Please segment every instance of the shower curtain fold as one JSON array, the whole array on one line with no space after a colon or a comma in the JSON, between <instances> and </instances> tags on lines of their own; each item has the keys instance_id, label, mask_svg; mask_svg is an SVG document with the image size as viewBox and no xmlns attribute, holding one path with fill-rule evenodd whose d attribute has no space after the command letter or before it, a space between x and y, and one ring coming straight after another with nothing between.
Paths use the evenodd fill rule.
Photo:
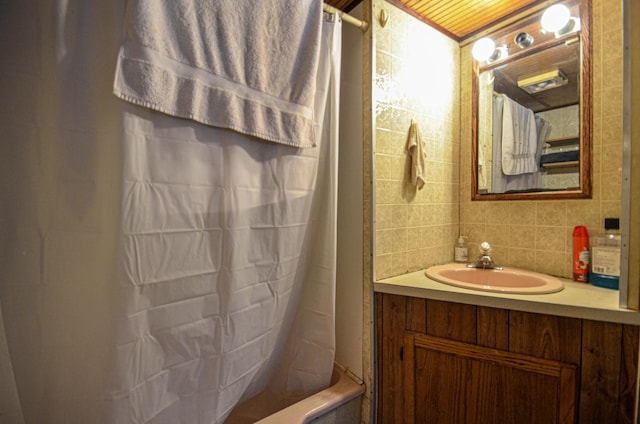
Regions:
<instances>
[{"instance_id":1,"label":"shower curtain fold","mask_svg":"<svg viewBox=\"0 0 640 424\"><path fill-rule=\"evenodd\" d=\"M11 94L2 101L15 101L14 111L0 116L1 129L14 137L2 144L2 165L19 185L4 182L5 198L16 199L2 212L0 301L19 402L26 423L54 422L157 423L222 423L235 404L267 387L299 394L328 386L332 370L337 147L337 73L339 69L340 26L331 26L323 39L314 124L323 135L315 149L300 149L265 142L234 132L164 115L116 99L111 93L117 51L125 3L77 0L14 2L5 10L7 24L0 28L0 40L21 40L8 50L0 84ZM25 76L24 69L41 69Z\"/></svg>"}]
</instances>

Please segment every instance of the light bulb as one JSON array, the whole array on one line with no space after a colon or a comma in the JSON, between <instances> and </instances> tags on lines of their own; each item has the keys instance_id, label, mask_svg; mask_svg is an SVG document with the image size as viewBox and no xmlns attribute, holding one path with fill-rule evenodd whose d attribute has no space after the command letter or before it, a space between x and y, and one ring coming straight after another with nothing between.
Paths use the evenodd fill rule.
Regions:
<instances>
[{"instance_id":1,"label":"light bulb","mask_svg":"<svg viewBox=\"0 0 640 424\"><path fill-rule=\"evenodd\" d=\"M541 24L544 30L548 32L555 32L565 27L571 18L569 9L565 5L559 4L554 5L546 9L542 16L541 20Z\"/></svg>"},{"instance_id":2,"label":"light bulb","mask_svg":"<svg viewBox=\"0 0 640 424\"><path fill-rule=\"evenodd\" d=\"M494 41L489 38L485 37L476 41L472 49L472 55L477 61L481 62L487 60L494 53L495 49L495 45Z\"/></svg>"}]
</instances>

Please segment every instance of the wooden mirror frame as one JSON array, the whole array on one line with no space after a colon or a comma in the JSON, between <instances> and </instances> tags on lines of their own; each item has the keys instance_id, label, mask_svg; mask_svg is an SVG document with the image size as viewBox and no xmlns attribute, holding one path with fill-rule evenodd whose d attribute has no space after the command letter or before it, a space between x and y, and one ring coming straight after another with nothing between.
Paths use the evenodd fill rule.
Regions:
<instances>
[{"instance_id":1,"label":"wooden mirror frame","mask_svg":"<svg viewBox=\"0 0 640 424\"><path fill-rule=\"evenodd\" d=\"M579 172L580 188L576 190L526 192L512 193L478 193L478 178L479 122L479 76L481 71L493 69L545 49L564 43L564 38L558 40L550 33L548 38L536 43L525 50L514 53L506 59L483 67L478 66L477 61L473 60L472 83L472 200L533 200L556 199L576 199L592 197L592 130L592 54L591 31L591 0L577 0L579 5L581 25L580 31L576 34L581 44L580 72L581 86L579 99L580 103L580 157ZM488 34L492 39L497 40L496 45L508 44L513 46L513 34L539 24L543 9L539 7L535 12L514 23ZM554 3L569 3L567 2L545 2L544 7Z\"/></svg>"}]
</instances>

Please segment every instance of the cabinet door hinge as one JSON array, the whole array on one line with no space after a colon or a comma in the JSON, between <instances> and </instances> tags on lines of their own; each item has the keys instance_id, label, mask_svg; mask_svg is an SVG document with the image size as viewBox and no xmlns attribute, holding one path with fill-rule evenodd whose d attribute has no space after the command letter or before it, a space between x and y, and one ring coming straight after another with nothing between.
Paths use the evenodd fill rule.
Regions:
<instances>
[{"instance_id":1,"label":"cabinet door hinge","mask_svg":"<svg viewBox=\"0 0 640 424\"><path fill-rule=\"evenodd\" d=\"M399 351L400 360L403 361L404 355L404 348L402 347L400 347L400 353Z\"/></svg>"}]
</instances>

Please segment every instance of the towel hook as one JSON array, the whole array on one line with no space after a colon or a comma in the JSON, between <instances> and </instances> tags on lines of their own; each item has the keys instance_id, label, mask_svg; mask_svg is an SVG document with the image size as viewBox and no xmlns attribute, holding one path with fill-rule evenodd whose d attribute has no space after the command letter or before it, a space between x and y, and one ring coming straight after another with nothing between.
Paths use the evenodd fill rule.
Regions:
<instances>
[{"instance_id":1,"label":"towel hook","mask_svg":"<svg viewBox=\"0 0 640 424\"><path fill-rule=\"evenodd\" d=\"M378 20L381 27L384 28L386 25L388 21L389 17L384 9L381 9L379 14L378 16Z\"/></svg>"}]
</instances>

